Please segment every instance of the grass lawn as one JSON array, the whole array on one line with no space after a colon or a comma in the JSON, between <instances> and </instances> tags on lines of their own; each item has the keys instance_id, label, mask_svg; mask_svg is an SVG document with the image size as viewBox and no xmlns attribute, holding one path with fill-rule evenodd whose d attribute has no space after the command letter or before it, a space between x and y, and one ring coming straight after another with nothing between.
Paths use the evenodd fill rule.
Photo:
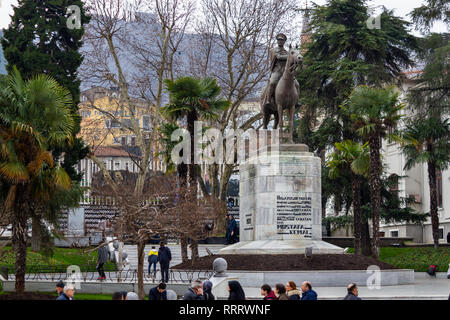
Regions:
<instances>
[{"instance_id":1,"label":"grass lawn","mask_svg":"<svg viewBox=\"0 0 450 320\"><path fill-rule=\"evenodd\" d=\"M424 272L428 269L429 265L433 264L437 266L437 272L447 272L450 261L450 247L441 247L436 250L431 247L403 247L399 248L391 247L382 247L380 250L380 255L379 260L390 264L398 268L413 269L418 272ZM353 247L348 252L354 252Z\"/></svg>"},{"instance_id":2,"label":"grass lawn","mask_svg":"<svg viewBox=\"0 0 450 320\"><path fill-rule=\"evenodd\" d=\"M80 266L82 272L85 271L96 271L97 252L95 251L88 253L84 252L88 249L60 248L54 248L54 252L52 257L47 257L39 252L32 252L30 246L27 249L27 272L65 272L68 265L76 265ZM12 252L11 247L6 247L7 252L0 261L0 267L6 266L11 274L14 272L15 254ZM114 263L108 262L104 267L105 271L112 271L116 270Z\"/></svg>"},{"instance_id":3,"label":"grass lawn","mask_svg":"<svg viewBox=\"0 0 450 320\"><path fill-rule=\"evenodd\" d=\"M112 295L110 294L92 294L76 293L75 291L75 297L74 295L75 300L112 300ZM40 293L52 295L55 297L56 300L57 296L56 292L50 292L52 293L46 292L38 292ZM7 294L10 292L1 292L0 290L0 295Z\"/></svg>"}]
</instances>

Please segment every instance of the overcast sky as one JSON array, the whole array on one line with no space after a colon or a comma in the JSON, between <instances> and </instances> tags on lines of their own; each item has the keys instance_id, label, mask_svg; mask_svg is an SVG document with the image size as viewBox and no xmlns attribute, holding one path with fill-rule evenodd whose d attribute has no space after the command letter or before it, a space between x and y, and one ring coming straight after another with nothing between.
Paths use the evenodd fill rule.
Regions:
<instances>
[{"instance_id":1,"label":"overcast sky","mask_svg":"<svg viewBox=\"0 0 450 320\"><path fill-rule=\"evenodd\" d=\"M410 12L415 8L421 6L424 1L422 0L373 0L368 3L372 6L376 6L383 5L389 9L395 9L395 13L400 16L404 17L407 21L411 19L406 15ZM10 21L9 15L12 14L12 5L17 5L17 0L0 0L0 29L7 27ZM444 23L439 24L435 25L432 31L437 32L441 32L448 31ZM325 4L327 0L315 0L314 2L320 5ZM311 3L311 0L307 2ZM305 0L302 1L304 4Z\"/></svg>"}]
</instances>

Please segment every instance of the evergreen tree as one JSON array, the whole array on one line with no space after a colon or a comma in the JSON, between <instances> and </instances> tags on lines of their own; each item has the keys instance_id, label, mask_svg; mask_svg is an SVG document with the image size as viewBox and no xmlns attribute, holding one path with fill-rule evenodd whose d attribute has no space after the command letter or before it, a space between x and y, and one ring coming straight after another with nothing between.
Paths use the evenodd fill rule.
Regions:
<instances>
[{"instance_id":1,"label":"evergreen tree","mask_svg":"<svg viewBox=\"0 0 450 320\"><path fill-rule=\"evenodd\" d=\"M46 74L52 76L59 84L68 89L72 97L73 103L70 109L76 121L72 134L75 143L53 148L52 152L57 159L64 152L64 161L62 165L73 180L80 181L80 177L73 168L89 151L80 139L74 138L80 129L80 119L77 113L80 93L80 82L77 71L83 60L82 56L78 51L82 44L81 40L84 32L83 26L89 22L89 18L86 14L81 0L19 0L10 24L4 31L4 36L1 42L5 57L8 63L7 68L10 72L15 65L24 79L28 79L38 74ZM72 5L80 7L80 28L68 28L68 19L72 14L67 8ZM73 21L69 19L69 24Z\"/></svg>"}]
</instances>

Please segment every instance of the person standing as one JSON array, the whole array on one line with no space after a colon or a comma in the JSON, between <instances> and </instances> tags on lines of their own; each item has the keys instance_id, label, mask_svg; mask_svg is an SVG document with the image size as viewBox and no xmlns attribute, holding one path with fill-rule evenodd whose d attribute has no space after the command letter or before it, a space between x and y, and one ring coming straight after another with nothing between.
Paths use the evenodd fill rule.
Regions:
<instances>
[{"instance_id":1,"label":"person standing","mask_svg":"<svg viewBox=\"0 0 450 320\"><path fill-rule=\"evenodd\" d=\"M231 244L235 243L237 239L236 240L237 225L236 221L232 215L229 216L231 217L230 224L230 242Z\"/></svg>"},{"instance_id":2,"label":"person standing","mask_svg":"<svg viewBox=\"0 0 450 320\"><path fill-rule=\"evenodd\" d=\"M360 300L362 299L358 297L358 288L356 284L352 283L347 286L347 294L344 298L343 300Z\"/></svg>"},{"instance_id":3,"label":"person standing","mask_svg":"<svg viewBox=\"0 0 450 320\"><path fill-rule=\"evenodd\" d=\"M312 291L312 286L310 282L308 281L304 281L301 286L301 289L303 293L302 296L301 300L317 300L317 294L313 289Z\"/></svg>"},{"instance_id":4,"label":"person standing","mask_svg":"<svg viewBox=\"0 0 450 320\"><path fill-rule=\"evenodd\" d=\"M148 254L148 261L149 265L148 268L148 272L149 278L151 275L151 269L153 265L153 268L154 272L153 273L155 278L156 276L157 267L158 257L158 251L156 251L155 246L152 246L152 247Z\"/></svg>"},{"instance_id":5,"label":"person standing","mask_svg":"<svg viewBox=\"0 0 450 320\"><path fill-rule=\"evenodd\" d=\"M294 281L288 281L286 285L287 294L289 298L289 300L301 300L301 294L300 290L298 290Z\"/></svg>"},{"instance_id":6,"label":"person standing","mask_svg":"<svg viewBox=\"0 0 450 320\"><path fill-rule=\"evenodd\" d=\"M58 295L58 298L62 293L63 295L65 284L61 279L56 285L56 291Z\"/></svg>"},{"instance_id":7,"label":"person standing","mask_svg":"<svg viewBox=\"0 0 450 320\"><path fill-rule=\"evenodd\" d=\"M73 286L71 285L66 285L64 288L64 292L59 296L58 297L56 300L62 301L63 300L74 300L74 295L75 291Z\"/></svg>"},{"instance_id":8,"label":"person standing","mask_svg":"<svg viewBox=\"0 0 450 320\"><path fill-rule=\"evenodd\" d=\"M170 262L172 258L170 249L164 245L166 244L162 240L160 243L160 247L158 251L158 259L160 264L161 274L161 281L167 283L169 280L169 268Z\"/></svg>"},{"instance_id":9,"label":"person standing","mask_svg":"<svg viewBox=\"0 0 450 320\"><path fill-rule=\"evenodd\" d=\"M272 289L269 284L265 284L261 286L261 295L264 297L263 300L277 300L277 298L272 290Z\"/></svg>"},{"instance_id":10,"label":"person standing","mask_svg":"<svg viewBox=\"0 0 450 320\"><path fill-rule=\"evenodd\" d=\"M212 293L212 289L213 285L211 281L207 280L206 279L203 283L203 292L204 300L215 300L215 298L213 294Z\"/></svg>"},{"instance_id":11,"label":"person standing","mask_svg":"<svg viewBox=\"0 0 450 320\"><path fill-rule=\"evenodd\" d=\"M290 300L287 294L286 293L286 288L283 284L279 283L275 285L275 295L277 296L278 300Z\"/></svg>"},{"instance_id":12,"label":"person standing","mask_svg":"<svg viewBox=\"0 0 450 320\"><path fill-rule=\"evenodd\" d=\"M242 288L242 287L238 281L233 280L228 282L228 287L229 295L228 300L231 301L239 301L246 300L245 294Z\"/></svg>"},{"instance_id":13,"label":"person standing","mask_svg":"<svg viewBox=\"0 0 450 320\"><path fill-rule=\"evenodd\" d=\"M200 280L196 280L191 283L191 288L189 288L187 292L184 295L182 300L204 300L202 283Z\"/></svg>"},{"instance_id":14,"label":"person standing","mask_svg":"<svg viewBox=\"0 0 450 320\"><path fill-rule=\"evenodd\" d=\"M230 229L231 219L231 215L229 214L227 214L226 219L226 245L231 244L231 233Z\"/></svg>"},{"instance_id":15,"label":"person standing","mask_svg":"<svg viewBox=\"0 0 450 320\"><path fill-rule=\"evenodd\" d=\"M162 282L159 285L149 290L149 300L157 300L155 301L167 300L167 294L166 287L166 283Z\"/></svg>"},{"instance_id":16,"label":"person standing","mask_svg":"<svg viewBox=\"0 0 450 320\"><path fill-rule=\"evenodd\" d=\"M99 247L97 251L98 253L97 268L96 268L100 276L96 279L99 280L105 280L106 278L103 267L105 263L109 260L109 251L106 245L105 245L103 241L101 241Z\"/></svg>"}]
</instances>

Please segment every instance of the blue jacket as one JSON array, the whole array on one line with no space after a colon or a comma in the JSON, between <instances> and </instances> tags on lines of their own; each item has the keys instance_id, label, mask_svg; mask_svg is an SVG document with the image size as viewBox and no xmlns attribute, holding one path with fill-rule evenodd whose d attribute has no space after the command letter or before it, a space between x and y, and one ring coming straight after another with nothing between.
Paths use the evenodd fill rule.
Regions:
<instances>
[{"instance_id":1,"label":"blue jacket","mask_svg":"<svg viewBox=\"0 0 450 320\"><path fill-rule=\"evenodd\" d=\"M308 290L308 291L303 293L302 296L301 300L317 300L317 294L314 290L310 289L312 290Z\"/></svg>"},{"instance_id":2,"label":"blue jacket","mask_svg":"<svg viewBox=\"0 0 450 320\"><path fill-rule=\"evenodd\" d=\"M149 300L167 300L167 292L165 289L161 294L157 289L157 287L153 287L155 288L150 289L149 294Z\"/></svg>"},{"instance_id":3,"label":"blue jacket","mask_svg":"<svg viewBox=\"0 0 450 320\"><path fill-rule=\"evenodd\" d=\"M161 265L162 264L169 264L172 258L170 249L168 247L164 246L165 247L160 247L158 251L158 259Z\"/></svg>"},{"instance_id":4,"label":"blue jacket","mask_svg":"<svg viewBox=\"0 0 450 320\"><path fill-rule=\"evenodd\" d=\"M229 230L231 234L232 231L236 231L237 224L235 219L232 219L230 223Z\"/></svg>"},{"instance_id":5,"label":"blue jacket","mask_svg":"<svg viewBox=\"0 0 450 320\"><path fill-rule=\"evenodd\" d=\"M56 300L72 300L64 293L63 293L59 295Z\"/></svg>"}]
</instances>

